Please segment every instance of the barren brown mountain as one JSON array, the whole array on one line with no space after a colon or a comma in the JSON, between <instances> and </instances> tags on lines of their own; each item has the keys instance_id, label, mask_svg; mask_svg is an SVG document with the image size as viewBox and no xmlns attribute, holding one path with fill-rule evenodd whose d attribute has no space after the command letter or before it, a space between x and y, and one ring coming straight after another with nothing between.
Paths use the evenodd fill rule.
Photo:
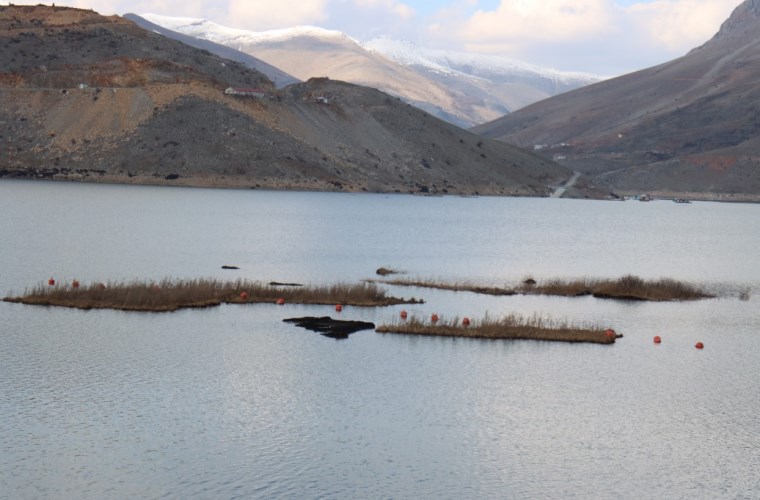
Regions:
<instances>
[{"instance_id":1,"label":"barren brown mountain","mask_svg":"<svg viewBox=\"0 0 760 500\"><path fill-rule=\"evenodd\" d=\"M121 17L104 17L87 10L39 6L0 6L0 177L69 179L95 181L291 189L547 195L549 186L563 183L572 175L569 170L529 152L483 138L446 123L378 91L327 79L315 79L278 90L263 74L242 65L145 30Z\"/></svg>"},{"instance_id":2,"label":"barren brown mountain","mask_svg":"<svg viewBox=\"0 0 760 500\"><path fill-rule=\"evenodd\" d=\"M710 41L677 60L551 98L490 123L472 129L487 137L526 147L540 147L543 154L558 158L573 169L586 173L599 185L604 185L618 192L645 192L707 198L760 200L760 0L747 0L739 6Z\"/></svg>"}]
</instances>

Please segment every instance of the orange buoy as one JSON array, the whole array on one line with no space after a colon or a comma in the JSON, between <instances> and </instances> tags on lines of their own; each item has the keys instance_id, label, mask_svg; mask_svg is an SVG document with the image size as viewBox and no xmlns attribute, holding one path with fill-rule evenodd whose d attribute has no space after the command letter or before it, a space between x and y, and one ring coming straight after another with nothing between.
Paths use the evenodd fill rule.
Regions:
<instances>
[{"instance_id":1,"label":"orange buoy","mask_svg":"<svg viewBox=\"0 0 760 500\"><path fill-rule=\"evenodd\" d=\"M464 317L462 321L462 325L466 327L470 325L470 319L468 317Z\"/></svg>"},{"instance_id":2,"label":"orange buoy","mask_svg":"<svg viewBox=\"0 0 760 500\"><path fill-rule=\"evenodd\" d=\"M55 279L51 278L48 281L48 285L53 286L55 285Z\"/></svg>"},{"instance_id":3,"label":"orange buoy","mask_svg":"<svg viewBox=\"0 0 760 500\"><path fill-rule=\"evenodd\" d=\"M276 305L284 305L285 303L285 299L283 298L279 298L276 303L278 304Z\"/></svg>"},{"instance_id":4,"label":"orange buoy","mask_svg":"<svg viewBox=\"0 0 760 500\"><path fill-rule=\"evenodd\" d=\"M431 317L431 321L432 323L436 323L439 319L439 317L438 315L434 313Z\"/></svg>"},{"instance_id":5,"label":"orange buoy","mask_svg":"<svg viewBox=\"0 0 760 500\"><path fill-rule=\"evenodd\" d=\"M249 295L247 291L242 291L239 295L241 299L246 300L249 298Z\"/></svg>"},{"instance_id":6,"label":"orange buoy","mask_svg":"<svg viewBox=\"0 0 760 500\"><path fill-rule=\"evenodd\" d=\"M336 312L342 312L343 308L344 307L340 304L336 304L335 308Z\"/></svg>"},{"instance_id":7,"label":"orange buoy","mask_svg":"<svg viewBox=\"0 0 760 500\"><path fill-rule=\"evenodd\" d=\"M662 340L660 336L655 336L653 340L655 344L660 344Z\"/></svg>"},{"instance_id":8,"label":"orange buoy","mask_svg":"<svg viewBox=\"0 0 760 500\"><path fill-rule=\"evenodd\" d=\"M698 349L702 349L704 348L704 344L701 342L697 342L695 346Z\"/></svg>"},{"instance_id":9,"label":"orange buoy","mask_svg":"<svg viewBox=\"0 0 760 500\"><path fill-rule=\"evenodd\" d=\"M75 288L79 288L80 284L81 283L77 280L73 280L72 283L72 287Z\"/></svg>"},{"instance_id":10,"label":"orange buoy","mask_svg":"<svg viewBox=\"0 0 760 500\"><path fill-rule=\"evenodd\" d=\"M400 313L400 316L402 320L406 320L408 316L408 314L406 310L402 310Z\"/></svg>"}]
</instances>

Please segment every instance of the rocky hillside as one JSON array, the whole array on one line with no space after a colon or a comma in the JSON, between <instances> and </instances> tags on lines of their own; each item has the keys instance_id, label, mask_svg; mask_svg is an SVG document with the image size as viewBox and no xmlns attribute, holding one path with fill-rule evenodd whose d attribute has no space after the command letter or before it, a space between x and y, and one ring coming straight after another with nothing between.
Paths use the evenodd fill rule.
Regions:
<instances>
[{"instance_id":1,"label":"rocky hillside","mask_svg":"<svg viewBox=\"0 0 760 500\"><path fill-rule=\"evenodd\" d=\"M290 189L546 195L548 185L560 184L571 176L565 168L507 144L483 139L431 116L379 91L325 79L315 79L278 90L263 74L244 66L142 29L124 18L100 16L91 11L57 7L0 6L0 175L4 177ZM230 87L252 89L240 95L224 93Z\"/></svg>"},{"instance_id":2,"label":"rocky hillside","mask_svg":"<svg viewBox=\"0 0 760 500\"><path fill-rule=\"evenodd\" d=\"M713 39L681 58L665 64L587 87L537 103L513 114L473 129L484 136L526 147L544 147L540 153L563 160L566 165L590 175L596 183L623 192L656 192L686 196L731 199L760 199L760 0L747 0L737 8Z\"/></svg>"},{"instance_id":3,"label":"rocky hillside","mask_svg":"<svg viewBox=\"0 0 760 500\"><path fill-rule=\"evenodd\" d=\"M144 29L181 42L187 45L210 52L223 58L239 62L250 68L262 73L280 88L291 84L300 82L300 80L269 64L248 54L239 51L235 49L206 40L182 34L165 28L134 14L126 14L122 17L133 22Z\"/></svg>"}]
</instances>

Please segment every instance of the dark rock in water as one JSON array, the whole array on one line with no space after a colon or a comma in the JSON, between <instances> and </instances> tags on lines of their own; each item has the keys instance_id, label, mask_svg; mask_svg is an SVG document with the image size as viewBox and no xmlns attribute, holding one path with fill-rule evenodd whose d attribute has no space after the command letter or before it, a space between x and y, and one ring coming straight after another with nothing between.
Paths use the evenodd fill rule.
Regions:
<instances>
[{"instance_id":1,"label":"dark rock in water","mask_svg":"<svg viewBox=\"0 0 760 500\"><path fill-rule=\"evenodd\" d=\"M234 266L224 265L223 264L222 269L232 270L236 270L240 268L236 266Z\"/></svg>"},{"instance_id":2,"label":"dark rock in water","mask_svg":"<svg viewBox=\"0 0 760 500\"><path fill-rule=\"evenodd\" d=\"M383 267L380 267L380 268L376 270L376 274L383 276L394 274L398 274L398 271L391 269Z\"/></svg>"},{"instance_id":3,"label":"dark rock in water","mask_svg":"<svg viewBox=\"0 0 760 500\"><path fill-rule=\"evenodd\" d=\"M375 323L346 320L337 320L330 317L303 317L301 318L294 318L284 319L283 322L293 323L297 326L313 331L317 332L325 336L336 339L345 339L351 334L361 330L374 329Z\"/></svg>"},{"instance_id":4,"label":"dark rock in water","mask_svg":"<svg viewBox=\"0 0 760 500\"><path fill-rule=\"evenodd\" d=\"M304 286L302 284L294 283L284 283L273 281L274 282L269 282L269 285L272 286L295 287L300 287Z\"/></svg>"}]
</instances>

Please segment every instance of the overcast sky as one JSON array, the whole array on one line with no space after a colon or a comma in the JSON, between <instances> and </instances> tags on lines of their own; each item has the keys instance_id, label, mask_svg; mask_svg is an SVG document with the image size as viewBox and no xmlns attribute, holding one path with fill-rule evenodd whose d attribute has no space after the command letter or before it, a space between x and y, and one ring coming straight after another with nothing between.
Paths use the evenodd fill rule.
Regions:
<instances>
[{"instance_id":1,"label":"overcast sky","mask_svg":"<svg viewBox=\"0 0 760 500\"><path fill-rule=\"evenodd\" d=\"M535 64L570 71L580 71L610 76L637 70L676 58L708 40L716 33L720 25L743 0L450 0L432 1L410 0L220 0L213 2L190 0L66 0L56 4L93 9L103 14L152 13L174 16L206 18L223 25L256 31L310 25L342 31L361 41L383 35L406 40L428 47L508 56ZM30 1L16 0L16 4L38 4L39 0Z\"/></svg>"}]
</instances>

